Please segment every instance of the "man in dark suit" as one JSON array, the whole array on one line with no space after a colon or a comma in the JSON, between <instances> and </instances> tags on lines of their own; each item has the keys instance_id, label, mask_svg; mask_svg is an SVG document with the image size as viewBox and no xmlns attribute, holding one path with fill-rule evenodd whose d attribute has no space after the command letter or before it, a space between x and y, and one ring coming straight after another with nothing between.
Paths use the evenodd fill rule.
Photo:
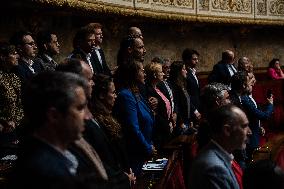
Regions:
<instances>
[{"instance_id":1,"label":"man in dark suit","mask_svg":"<svg viewBox=\"0 0 284 189\"><path fill-rule=\"evenodd\" d=\"M18 62L18 66L16 68L16 73L20 78L23 83L30 79L33 75L43 71L43 67L34 59L36 56L37 50L37 46L30 32L22 31L15 33L10 40L11 44L15 45L20 56L20 58Z\"/></svg>"},{"instance_id":2,"label":"man in dark suit","mask_svg":"<svg viewBox=\"0 0 284 189\"><path fill-rule=\"evenodd\" d=\"M78 161L74 155L68 150L68 146L76 140L81 138L84 127L84 119L86 115L87 101L86 94L87 82L76 74L53 72L47 72L39 74L33 78L24 92L24 99L23 103L26 117L28 121L24 126L23 131L25 131L23 138L21 142L20 149L13 178L11 182L19 187L36 188L36 186L42 186L39 188L50 188L66 181L71 181L77 174Z\"/></svg>"},{"instance_id":3,"label":"man in dark suit","mask_svg":"<svg viewBox=\"0 0 284 189\"><path fill-rule=\"evenodd\" d=\"M91 27L94 33L95 40L94 43L94 47L91 53L92 63L93 69L95 74L102 74L111 76L112 74L106 62L104 53L101 47L101 45L103 41L102 25L99 23L92 23L88 24L88 27Z\"/></svg>"},{"instance_id":4,"label":"man in dark suit","mask_svg":"<svg viewBox=\"0 0 284 189\"><path fill-rule=\"evenodd\" d=\"M196 158L192 165L191 173L189 179L189 188L196 189L210 188L211 189L218 189L223 188L238 189L240 188L235 175L232 169L232 160L233 162L232 152L237 149L245 149L248 138L248 136L252 133L248 125L249 123L247 118L245 114L242 110L237 107L233 105L226 105L216 109L210 117L209 120L212 130L212 139L207 146L204 147L204 148Z\"/></svg>"},{"instance_id":5,"label":"man in dark suit","mask_svg":"<svg viewBox=\"0 0 284 189\"><path fill-rule=\"evenodd\" d=\"M199 120L201 118L200 109L200 88L198 79L196 75L196 67L199 61L199 54L196 50L190 49L189 50L188 48L183 51L182 56L183 61L185 64L187 71L188 74L187 75L186 82L187 80L187 89L189 96L190 94L191 105L190 110L191 108L191 117L193 117L196 119L194 120Z\"/></svg>"},{"instance_id":6,"label":"man in dark suit","mask_svg":"<svg viewBox=\"0 0 284 189\"><path fill-rule=\"evenodd\" d=\"M60 51L59 47L60 47L56 34L52 33L54 32L46 31L42 31L38 33L37 38L38 52L39 50L37 57L38 62L41 64L44 69L45 70L54 71L57 65L58 65L56 61L54 60L54 56L58 55Z\"/></svg>"},{"instance_id":7,"label":"man in dark suit","mask_svg":"<svg viewBox=\"0 0 284 189\"><path fill-rule=\"evenodd\" d=\"M82 27L78 30L73 39L73 46L74 50L72 52L68 57L71 58L76 58L85 61L90 67L92 71L92 73L96 73L95 70L95 66L92 59L92 52L95 47L95 43L96 39L93 29L93 28L87 25L87 26Z\"/></svg>"},{"instance_id":8,"label":"man in dark suit","mask_svg":"<svg viewBox=\"0 0 284 189\"><path fill-rule=\"evenodd\" d=\"M234 55L233 51L229 50L227 50L222 53L222 59L221 61L214 65L213 69L208 78L208 82L211 83L213 82L222 83L230 87L231 82L231 78L237 71L237 70L234 66Z\"/></svg>"}]
</instances>

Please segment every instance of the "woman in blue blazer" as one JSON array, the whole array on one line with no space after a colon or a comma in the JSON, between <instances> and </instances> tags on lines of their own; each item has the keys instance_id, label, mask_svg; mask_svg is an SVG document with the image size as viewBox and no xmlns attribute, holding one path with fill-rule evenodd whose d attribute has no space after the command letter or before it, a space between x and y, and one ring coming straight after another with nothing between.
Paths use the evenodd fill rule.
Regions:
<instances>
[{"instance_id":1,"label":"woman in blue blazer","mask_svg":"<svg viewBox=\"0 0 284 189\"><path fill-rule=\"evenodd\" d=\"M121 87L116 99L114 108L113 112L116 117L122 125L122 129L125 136L127 147L127 151L130 167L132 167L134 173L137 175L141 173L144 162L149 159L152 155L156 153L156 150L152 142L152 134L154 119L152 112L147 103L141 95L139 91L138 84L144 84L145 75L142 63L132 62L127 63L129 64L122 65L118 68L119 78L120 78L119 83Z\"/></svg>"}]
</instances>

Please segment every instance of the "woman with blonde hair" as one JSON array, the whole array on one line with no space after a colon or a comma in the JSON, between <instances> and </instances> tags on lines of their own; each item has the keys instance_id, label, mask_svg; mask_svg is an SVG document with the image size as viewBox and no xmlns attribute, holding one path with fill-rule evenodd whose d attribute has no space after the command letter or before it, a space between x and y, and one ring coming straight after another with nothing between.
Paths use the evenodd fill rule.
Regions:
<instances>
[{"instance_id":1,"label":"woman with blonde hair","mask_svg":"<svg viewBox=\"0 0 284 189\"><path fill-rule=\"evenodd\" d=\"M157 107L155 111L155 123L153 135L153 139L155 144L160 152L161 152L165 144L166 145L170 140L172 135L173 127L174 127L176 123L173 117L172 107L170 99L167 98L166 95L161 92L157 87L158 84L163 81L164 75L162 68L162 65L158 63L151 63L145 66L146 78L146 88L148 97L154 97L158 99L158 102Z\"/></svg>"}]
</instances>

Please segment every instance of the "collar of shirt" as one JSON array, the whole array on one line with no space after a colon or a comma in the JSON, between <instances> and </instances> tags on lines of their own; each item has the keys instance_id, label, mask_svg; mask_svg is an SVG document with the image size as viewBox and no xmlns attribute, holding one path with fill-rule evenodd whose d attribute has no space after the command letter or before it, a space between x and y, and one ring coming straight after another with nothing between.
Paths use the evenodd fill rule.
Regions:
<instances>
[{"instance_id":1,"label":"collar of shirt","mask_svg":"<svg viewBox=\"0 0 284 189\"><path fill-rule=\"evenodd\" d=\"M87 53L86 55L86 59L90 59L91 57L91 53Z\"/></svg>"},{"instance_id":2,"label":"collar of shirt","mask_svg":"<svg viewBox=\"0 0 284 189\"><path fill-rule=\"evenodd\" d=\"M191 73L194 75L196 75L196 69L194 68L190 68Z\"/></svg>"},{"instance_id":3,"label":"collar of shirt","mask_svg":"<svg viewBox=\"0 0 284 189\"><path fill-rule=\"evenodd\" d=\"M38 136L39 135L35 135L33 136L42 142L49 146L55 150L59 153L63 155L66 159L68 159L69 163L68 161L68 168L69 172L73 175L75 175L77 171L78 165L79 164L77 158L69 151L67 149L63 151L59 149L59 148L52 144L48 142L44 139Z\"/></svg>"},{"instance_id":4,"label":"collar of shirt","mask_svg":"<svg viewBox=\"0 0 284 189\"><path fill-rule=\"evenodd\" d=\"M48 60L50 62L54 60L49 56L50 55L45 54L42 55L45 56Z\"/></svg>"},{"instance_id":5,"label":"collar of shirt","mask_svg":"<svg viewBox=\"0 0 284 189\"><path fill-rule=\"evenodd\" d=\"M97 46L93 48L95 49L93 50L97 50L97 51L101 49L99 46Z\"/></svg>"},{"instance_id":6,"label":"collar of shirt","mask_svg":"<svg viewBox=\"0 0 284 189\"><path fill-rule=\"evenodd\" d=\"M24 58L23 56L22 59L26 64L28 64L29 67L32 66L34 62L32 61L34 60Z\"/></svg>"},{"instance_id":7,"label":"collar of shirt","mask_svg":"<svg viewBox=\"0 0 284 189\"><path fill-rule=\"evenodd\" d=\"M218 144L215 140L211 139L211 142L215 144L225 155L227 157L225 157L228 161L229 162L231 163L232 162L234 158L233 154L228 153L222 146Z\"/></svg>"}]
</instances>

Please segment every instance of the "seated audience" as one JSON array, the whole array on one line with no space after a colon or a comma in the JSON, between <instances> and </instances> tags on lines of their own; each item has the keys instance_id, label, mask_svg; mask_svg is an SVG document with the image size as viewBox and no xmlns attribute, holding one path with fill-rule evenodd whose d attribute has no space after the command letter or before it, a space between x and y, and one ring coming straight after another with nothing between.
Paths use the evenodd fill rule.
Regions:
<instances>
[{"instance_id":1,"label":"seated audience","mask_svg":"<svg viewBox=\"0 0 284 189\"><path fill-rule=\"evenodd\" d=\"M231 155L234 150L241 149L245 149L248 139L248 135L251 134L250 128L248 126L248 120L245 114L242 110L237 107L233 105L226 105L216 109L209 117L209 121L211 125L211 135L212 137L208 145L203 148L194 161L192 165L191 173L189 179L189 188L196 189L201 189L205 188L218 189L224 188L239 189L239 185L232 169L233 156Z\"/></svg>"},{"instance_id":2,"label":"seated audience","mask_svg":"<svg viewBox=\"0 0 284 189\"><path fill-rule=\"evenodd\" d=\"M280 79L284 79L284 74L280 66L280 60L275 58L271 60L269 64L268 70L268 74L269 78L273 79L274 80Z\"/></svg>"}]
</instances>

